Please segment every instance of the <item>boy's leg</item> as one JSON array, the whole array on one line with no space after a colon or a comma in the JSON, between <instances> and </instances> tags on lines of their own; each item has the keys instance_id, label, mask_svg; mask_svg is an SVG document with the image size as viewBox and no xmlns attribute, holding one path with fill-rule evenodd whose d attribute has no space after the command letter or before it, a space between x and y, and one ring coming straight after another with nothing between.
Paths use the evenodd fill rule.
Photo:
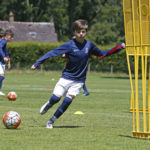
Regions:
<instances>
[{"instance_id":1,"label":"boy's leg","mask_svg":"<svg viewBox=\"0 0 150 150\"><path fill-rule=\"evenodd\" d=\"M59 118L67 109L72 102L72 98L70 97L65 97L62 103L58 109L56 111L52 117L53 118L50 118L47 124L47 128L53 128L52 124L53 124L55 120Z\"/></svg>"},{"instance_id":2,"label":"boy's leg","mask_svg":"<svg viewBox=\"0 0 150 150\"><path fill-rule=\"evenodd\" d=\"M66 96L63 101L59 108L56 111L52 117L52 118L49 119L47 123L47 126L45 127L49 128L53 128L53 124L55 120L59 118L67 109L71 103L72 101L76 96L77 95L79 94L83 86L83 83L81 82L77 82L69 80L63 79L62 78L62 82L58 83L58 85L56 85L56 87L54 91L55 94L58 93L63 96L63 95L67 95ZM64 92L59 92L62 91Z\"/></svg>"},{"instance_id":3,"label":"boy's leg","mask_svg":"<svg viewBox=\"0 0 150 150\"><path fill-rule=\"evenodd\" d=\"M5 77L0 75L0 91L2 87L2 83L5 78Z\"/></svg>"},{"instance_id":4,"label":"boy's leg","mask_svg":"<svg viewBox=\"0 0 150 150\"><path fill-rule=\"evenodd\" d=\"M55 104L60 101L61 97L59 97L53 94L49 100L49 101L44 104L41 108L40 110L40 114L45 114L48 110L49 109Z\"/></svg>"},{"instance_id":5,"label":"boy's leg","mask_svg":"<svg viewBox=\"0 0 150 150\"><path fill-rule=\"evenodd\" d=\"M64 94L65 92L65 88L64 90L63 86L65 83L66 82L62 80L64 79L60 79L55 86L54 91L53 89L53 94L49 101L42 106L40 110L40 114L45 114L48 110L50 108L55 104L58 102L59 102L59 101Z\"/></svg>"},{"instance_id":6,"label":"boy's leg","mask_svg":"<svg viewBox=\"0 0 150 150\"><path fill-rule=\"evenodd\" d=\"M0 65L0 95L5 95L1 90L3 82L3 81L5 78L4 74L5 70L5 65L1 64Z\"/></svg>"},{"instance_id":7,"label":"boy's leg","mask_svg":"<svg viewBox=\"0 0 150 150\"><path fill-rule=\"evenodd\" d=\"M83 86L84 91L83 96L88 96L90 94L87 89L85 82Z\"/></svg>"},{"instance_id":8,"label":"boy's leg","mask_svg":"<svg viewBox=\"0 0 150 150\"><path fill-rule=\"evenodd\" d=\"M1 90L3 81L5 78L5 77L0 75L0 95L4 96L5 95Z\"/></svg>"}]
</instances>

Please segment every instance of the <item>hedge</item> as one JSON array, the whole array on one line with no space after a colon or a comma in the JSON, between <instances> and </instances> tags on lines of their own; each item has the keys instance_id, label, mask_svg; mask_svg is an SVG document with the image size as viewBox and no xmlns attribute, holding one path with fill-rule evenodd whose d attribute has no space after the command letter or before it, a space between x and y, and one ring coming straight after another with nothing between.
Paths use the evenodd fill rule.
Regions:
<instances>
[{"instance_id":1,"label":"hedge","mask_svg":"<svg viewBox=\"0 0 150 150\"><path fill-rule=\"evenodd\" d=\"M26 68L30 68L32 64L34 64L38 58L39 59L42 56L47 52L61 45L63 43L49 43L29 42L11 42L9 43L8 44L8 49L11 60L12 67L15 68L19 69ZM108 56L102 59L92 56L90 62L90 70L94 71L98 71L109 72L113 65L113 71L115 72L119 71L120 72L128 72L126 60L126 55L125 50L120 51L122 52L117 53L114 55ZM67 61L60 56L56 57L54 57L47 60L42 67L43 69L48 70L61 70L63 69L66 62ZM105 47L98 47L102 50L112 48L112 46L107 46Z\"/></svg>"}]
</instances>

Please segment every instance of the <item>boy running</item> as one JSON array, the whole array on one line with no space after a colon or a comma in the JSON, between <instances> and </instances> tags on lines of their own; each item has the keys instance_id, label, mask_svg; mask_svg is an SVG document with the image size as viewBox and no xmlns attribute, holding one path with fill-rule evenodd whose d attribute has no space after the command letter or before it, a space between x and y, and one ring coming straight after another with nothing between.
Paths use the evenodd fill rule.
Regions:
<instances>
[{"instance_id":1,"label":"boy running","mask_svg":"<svg viewBox=\"0 0 150 150\"><path fill-rule=\"evenodd\" d=\"M12 68L11 67L10 58L8 54L7 41L10 41L12 38L14 34L13 33L11 30L6 30L0 41L0 95L4 96L5 94L1 91L2 85L2 83L5 78L5 62L9 63L8 64L8 69Z\"/></svg>"},{"instance_id":2,"label":"boy running","mask_svg":"<svg viewBox=\"0 0 150 150\"><path fill-rule=\"evenodd\" d=\"M125 48L125 44L123 43L119 44L114 48L107 50L103 51L96 47L92 42L85 40L86 35L88 27L87 21L85 20L80 19L75 21L72 25L72 30L74 34L75 38L65 43L59 47L55 49L50 51L43 56L38 60L36 62L31 68L33 70L40 66L46 60L49 58L64 54L67 54L68 58L68 61L66 66L62 73L62 75L60 79L57 83L54 89L53 94L49 100L42 106L40 110L40 114L45 114L52 106L60 101L61 97L65 96L63 101L62 103L51 118L47 121L46 128L53 128L53 124L55 121L57 119L64 113L72 102L75 97L79 94L84 84L86 79L86 75L89 59L91 55L95 55L101 58L119 51L124 48Z\"/></svg>"}]
</instances>

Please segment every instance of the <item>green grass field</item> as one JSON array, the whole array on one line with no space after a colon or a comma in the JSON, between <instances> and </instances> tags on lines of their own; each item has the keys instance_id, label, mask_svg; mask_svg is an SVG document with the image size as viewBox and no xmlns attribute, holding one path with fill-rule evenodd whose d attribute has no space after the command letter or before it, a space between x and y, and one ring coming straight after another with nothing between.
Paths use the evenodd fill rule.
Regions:
<instances>
[{"instance_id":1,"label":"green grass field","mask_svg":"<svg viewBox=\"0 0 150 150\"><path fill-rule=\"evenodd\" d=\"M132 115L129 111L130 105L130 87L128 75L121 75L117 74L115 75L96 73L90 73L87 78L87 86L90 92L90 96L82 96L83 91L78 95L69 108L62 117L55 122L53 129L47 129L45 128L47 121L52 115L62 101L49 110L45 115L40 115L39 112L41 106L48 100L52 93L52 91L62 72L56 72L20 71L11 71L6 73L6 77L3 86L3 92L7 93L10 91L15 91L18 95L18 99L13 102L8 101L7 96L4 97L0 96L0 116L1 120L0 125L0 150L148 150L150 146L150 140L142 139L132 138ZM4 113L11 110L17 111L21 115L22 121L19 127L15 130L5 128L2 122L2 118ZM75 111L82 111L85 115L75 115Z\"/></svg>"}]
</instances>

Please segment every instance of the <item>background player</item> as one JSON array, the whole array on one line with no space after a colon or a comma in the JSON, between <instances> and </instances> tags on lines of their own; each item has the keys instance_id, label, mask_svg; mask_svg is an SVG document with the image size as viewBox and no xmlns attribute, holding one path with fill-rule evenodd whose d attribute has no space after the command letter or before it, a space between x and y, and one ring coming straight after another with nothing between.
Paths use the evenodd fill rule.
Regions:
<instances>
[{"instance_id":1,"label":"background player","mask_svg":"<svg viewBox=\"0 0 150 150\"><path fill-rule=\"evenodd\" d=\"M5 78L5 62L9 63L8 64L8 69L12 68L11 67L10 58L8 54L7 41L10 41L13 37L14 35L12 31L10 30L6 30L4 34L3 33L2 38L0 42L0 95L4 95L2 96L6 95L1 91L2 85L2 83Z\"/></svg>"}]
</instances>

